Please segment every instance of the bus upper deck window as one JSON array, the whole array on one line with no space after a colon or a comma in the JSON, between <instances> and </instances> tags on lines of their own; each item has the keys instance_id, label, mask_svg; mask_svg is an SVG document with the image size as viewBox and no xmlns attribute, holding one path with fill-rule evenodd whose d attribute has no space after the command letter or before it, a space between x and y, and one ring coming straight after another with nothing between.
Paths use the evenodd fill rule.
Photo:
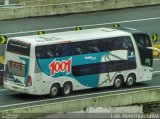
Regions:
<instances>
[{"instance_id":1,"label":"bus upper deck window","mask_svg":"<svg viewBox=\"0 0 160 119\"><path fill-rule=\"evenodd\" d=\"M42 47L37 47L36 50L36 57L39 58L44 58L45 54L44 56L44 48Z\"/></svg>"},{"instance_id":2,"label":"bus upper deck window","mask_svg":"<svg viewBox=\"0 0 160 119\"><path fill-rule=\"evenodd\" d=\"M80 48L75 48L74 51L74 55L77 55L82 54L82 49Z\"/></svg>"}]
</instances>

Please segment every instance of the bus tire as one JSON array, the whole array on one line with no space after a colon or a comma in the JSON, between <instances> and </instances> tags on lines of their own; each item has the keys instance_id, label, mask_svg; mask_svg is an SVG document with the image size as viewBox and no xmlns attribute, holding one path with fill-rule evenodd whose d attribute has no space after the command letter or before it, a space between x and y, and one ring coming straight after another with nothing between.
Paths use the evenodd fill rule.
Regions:
<instances>
[{"instance_id":1,"label":"bus tire","mask_svg":"<svg viewBox=\"0 0 160 119\"><path fill-rule=\"evenodd\" d=\"M126 86L131 87L135 84L136 80L136 78L135 74L129 74L127 77L126 82Z\"/></svg>"},{"instance_id":2,"label":"bus tire","mask_svg":"<svg viewBox=\"0 0 160 119\"><path fill-rule=\"evenodd\" d=\"M71 82L65 82L62 88L62 91L61 92L63 96L67 96L68 95L72 92L72 87L73 89L72 84Z\"/></svg>"},{"instance_id":3,"label":"bus tire","mask_svg":"<svg viewBox=\"0 0 160 119\"><path fill-rule=\"evenodd\" d=\"M50 91L49 96L53 98L54 97L56 97L59 93L60 88L59 84L53 84L50 89Z\"/></svg>"},{"instance_id":4,"label":"bus tire","mask_svg":"<svg viewBox=\"0 0 160 119\"><path fill-rule=\"evenodd\" d=\"M116 79L115 77L113 87L117 89L122 87L123 83L123 76L118 75L117 77L116 75Z\"/></svg>"}]
</instances>

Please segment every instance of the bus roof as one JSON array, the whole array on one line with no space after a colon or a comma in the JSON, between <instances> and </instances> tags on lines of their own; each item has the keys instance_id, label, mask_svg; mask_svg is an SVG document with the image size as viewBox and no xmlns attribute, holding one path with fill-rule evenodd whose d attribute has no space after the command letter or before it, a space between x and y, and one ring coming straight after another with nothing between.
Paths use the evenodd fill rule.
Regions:
<instances>
[{"instance_id":1,"label":"bus roof","mask_svg":"<svg viewBox=\"0 0 160 119\"><path fill-rule=\"evenodd\" d=\"M25 42L30 43L37 45L52 44L62 43L69 42L83 41L88 40L95 39L106 38L113 37L124 36L128 36L129 34L130 33L122 30L107 28L95 28L93 29L87 29L76 31L70 31L54 33L51 33L40 35L25 36L10 38L11 39L12 39Z\"/></svg>"}]
</instances>

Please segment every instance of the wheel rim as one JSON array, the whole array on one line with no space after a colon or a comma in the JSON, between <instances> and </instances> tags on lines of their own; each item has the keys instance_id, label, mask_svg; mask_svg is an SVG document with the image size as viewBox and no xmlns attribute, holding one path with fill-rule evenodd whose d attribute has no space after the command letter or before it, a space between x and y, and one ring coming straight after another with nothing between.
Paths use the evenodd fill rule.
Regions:
<instances>
[{"instance_id":1,"label":"wheel rim","mask_svg":"<svg viewBox=\"0 0 160 119\"><path fill-rule=\"evenodd\" d=\"M55 96L57 94L58 90L56 87L52 87L51 92L52 96Z\"/></svg>"},{"instance_id":2,"label":"wheel rim","mask_svg":"<svg viewBox=\"0 0 160 119\"><path fill-rule=\"evenodd\" d=\"M133 77L129 77L127 80L127 85L129 86L133 85L134 81L134 78Z\"/></svg>"},{"instance_id":3,"label":"wheel rim","mask_svg":"<svg viewBox=\"0 0 160 119\"><path fill-rule=\"evenodd\" d=\"M115 86L116 88L120 87L121 83L121 79L119 78L118 77L115 81Z\"/></svg>"},{"instance_id":4,"label":"wheel rim","mask_svg":"<svg viewBox=\"0 0 160 119\"><path fill-rule=\"evenodd\" d=\"M70 86L71 85L65 85L64 88L64 94L69 94L71 89Z\"/></svg>"}]
</instances>

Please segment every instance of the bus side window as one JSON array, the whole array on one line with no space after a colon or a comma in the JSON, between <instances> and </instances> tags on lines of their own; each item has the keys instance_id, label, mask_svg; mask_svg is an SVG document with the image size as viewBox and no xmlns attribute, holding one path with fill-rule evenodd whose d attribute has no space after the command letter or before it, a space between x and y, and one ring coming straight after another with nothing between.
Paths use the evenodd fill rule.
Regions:
<instances>
[{"instance_id":1,"label":"bus side window","mask_svg":"<svg viewBox=\"0 0 160 119\"><path fill-rule=\"evenodd\" d=\"M90 53L93 53L100 52L100 46L101 42L100 44L99 40L95 40L91 41L88 41L87 46L88 46L87 50L89 50L86 52Z\"/></svg>"},{"instance_id":2,"label":"bus side window","mask_svg":"<svg viewBox=\"0 0 160 119\"><path fill-rule=\"evenodd\" d=\"M79 55L82 54L82 49L80 48L74 48L74 51L73 51L75 55Z\"/></svg>"},{"instance_id":3,"label":"bus side window","mask_svg":"<svg viewBox=\"0 0 160 119\"><path fill-rule=\"evenodd\" d=\"M93 46L88 48L90 53L95 53L100 51L98 47L97 46Z\"/></svg>"},{"instance_id":4,"label":"bus side window","mask_svg":"<svg viewBox=\"0 0 160 119\"><path fill-rule=\"evenodd\" d=\"M133 45L131 39L128 37L120 37L116 39L116 43L117 49L127 50L132 51L133 51Z\"/></svg>"},{"instance_id":5,"label":"bus side window","mask_svg":"<svg viewBox=\"0 0 160 119\"><path fill-rule=\"evenodd\" d=\"M115 45L114 40L113 38L110 38L102 40L102 49L103 53L105 51L111 51L115 49Z\"/></svg>"},{"instance_id":6,"label":"bus side window","mask_svg":"<svg viewBox=\"0 0 160 119\"><path fill-rule=\"evenodd\" d=\"M45 48L41 46L37 46L36 49L36 57L39 58L44 58L45 56Z\"/></svg>"},{"instance_id":7,"label":"bus side window","mask_svg":"<svg viewBox=\"0 0 160 119\"><path fill-rule=\"evenodd\" d=\"M118 38L114 38L115 42L115 49L117 50L121 50L128 49L127 46L126 42L125 44L125 39L122 37L116 37Z\"/></svg>"},{"instance_id":8,"label":"bus side window","mask_svg":"<svg viewBox=\"0 0 160 119\"><path fill-rule=\"evenodd\" d=\"M124 42L125 45L127 50L132 51L134 51L133 43L132 42L130 38L131 37L125 37Z\"/></svg>"},{"instance_id":9,"label":"bus side window","mask_svg":"<svg viewBox=\"0 0 160 119\"><path fill-rule=\"evenodd\" d=\"M79 55L87 53L86 52L86 42L76 42L72 44L72 49L71 47L72 51L72 55Z\"/></svg>"},{"instance_id":10,"label":"bus side window","mask_svg":"<svg viewBox=\"0 0 160 119\"><path fill-rule=\"evenodd\" d=\"M70 44L68 43L64 43L66 44L59 44L54 46L55 48L55 53L56 57L61 57L70 56L71 55L70 50Z\"/></svg>"},{"instance_id":11,"label":"bus side window","mask_svg":"<svg viewBox=\"0 0 160 119\"><path fill-rule=\"evenodd\" d=\"M55 57L55 50L53 46L47 46L46 49L46 56L47 58L51 58Z\"/></svg>"},{"instance_id":12,"label":"bus side window","mask_svg":"<svg viewBox=\"0 0 160 119\"><path fill-rule=\"evenodd\" d=\"M55 49L55 53L56 57L61 57L62 55L62 48L61 47L57 45Z\"/></svg>"},{"instance_id":13,"label":"bus side window","mask_svg":"<svg viewBox=\"0 0 160 119\"><path fill-rule=\"evenodd\" d=\"M66 44L62 44L62 56L70 56L71 54L71 47L70 43L64 43Z\"/></svg>"}]
</instances>

